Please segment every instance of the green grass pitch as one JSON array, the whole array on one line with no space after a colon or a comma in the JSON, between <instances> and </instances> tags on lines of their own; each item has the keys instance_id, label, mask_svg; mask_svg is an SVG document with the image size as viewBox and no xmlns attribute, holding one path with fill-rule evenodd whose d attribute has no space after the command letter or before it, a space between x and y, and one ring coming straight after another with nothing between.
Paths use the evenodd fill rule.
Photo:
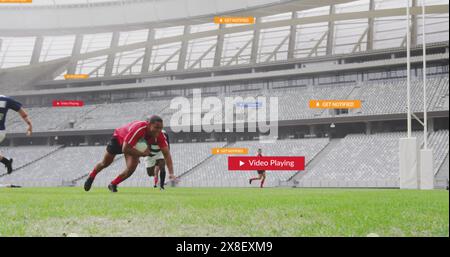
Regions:
<instances>
[{"instance_id":1,"label":"green grass pitch","mask_svg":"<svg viewBox=\"0 0 450 257\"><path fill-rule=\"evenodd\" d=\"M0 236L245 236L366 236L372 233L382 236L449 236L449 191L386 190L382 189L337 189L251 188L169 188L164 192L151 188L119 188L119 193L113 194L103 188L95 188L87 193L80 188L1 188L0 193Z\"/></svg>"}]
</instances>

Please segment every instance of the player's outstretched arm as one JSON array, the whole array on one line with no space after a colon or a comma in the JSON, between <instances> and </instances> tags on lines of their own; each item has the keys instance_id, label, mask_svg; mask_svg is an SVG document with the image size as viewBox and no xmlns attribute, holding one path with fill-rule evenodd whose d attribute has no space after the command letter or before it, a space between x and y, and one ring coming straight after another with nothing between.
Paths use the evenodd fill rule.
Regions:
<instances>
[{"instance_id":1,"label":"player's outstretched arm","mask_svg":"<svg viewBox=\"0 0 450 257\"><path fill-rule=\"evenodd\" d=\"M172 180L176 180L176 176L174 174L173 163L170 151L168 147L163 147L162 149L161 147L161 152L162 152L167 166L168 168L169 174L169 178Z\"/></svg>"},{"instance_id":2,"label":"player's outstretched arm","mask_svg":"<svg viewBox=\"0 0 450 257\"><path fill-rule=\"evenodd\" d=\"M33 131L32 124L32 123L27 113L24 109L25 108L20 108L18 112L21 117L28 126L27 133L28 136L31 136Z\"/></svg>"}]
</instances>

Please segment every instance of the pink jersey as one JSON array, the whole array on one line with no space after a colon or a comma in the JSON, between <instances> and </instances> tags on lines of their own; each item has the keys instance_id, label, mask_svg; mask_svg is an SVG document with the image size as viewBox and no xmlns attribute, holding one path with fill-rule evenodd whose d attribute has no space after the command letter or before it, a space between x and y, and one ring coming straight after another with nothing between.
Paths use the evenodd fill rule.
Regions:
<instances>
[{"instance_id":1,"label":"pink jersey","mask_svg":"<svg viewBox=\"0 0 450 257\"><path fill-rule=\"evenodd\" d=\"M116 129L115 130L113 136L116 137L121 147L125 141L126 142L133 147L137 144L138 140L142 138L146 139L149 145L157 143L160 148L163 148L168 146L167 140L163 133L160 133L156 139L156 140L147 134L147 127L149 123L146 121L134 121Z\"/></svg>"}]
</instances>

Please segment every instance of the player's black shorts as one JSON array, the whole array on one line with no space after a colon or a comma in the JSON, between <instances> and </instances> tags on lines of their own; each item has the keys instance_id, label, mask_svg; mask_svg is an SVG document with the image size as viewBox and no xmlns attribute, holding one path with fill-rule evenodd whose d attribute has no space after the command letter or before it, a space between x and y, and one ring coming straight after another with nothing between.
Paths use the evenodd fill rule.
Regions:
<instances>
[{"instance_id":1,"label":"player's black shorts","mask_svg":"<svg viewBox=\"0 0 450 257\"><path fill-rule=\"evenodd\" d=\"M152 168L145 168L147 169L147 173L150 177L155 176L155 168L154 167Z\"/></svg>"},{"instance_id":2,"label":"player's black shorts","mask_svg":"<svg viewBox=\"0 0 450 257\"><path fill-rule=\"evenodd\" d=\"M257 171L259 175L264 175L265 174L265 170L259 170Z\"/></svg>"},{"instance_id":3,"label":"player's black shorts","mask_svg":"<svg viewBox=\"0 0 450 257\"><path fill-rule=\"evenodd\" d=\"M120 145L118 139L114 137L112 137L106 148L107 152L114 155L123 154L122 150L122 146Z\"/></svg>"}]
</instances>

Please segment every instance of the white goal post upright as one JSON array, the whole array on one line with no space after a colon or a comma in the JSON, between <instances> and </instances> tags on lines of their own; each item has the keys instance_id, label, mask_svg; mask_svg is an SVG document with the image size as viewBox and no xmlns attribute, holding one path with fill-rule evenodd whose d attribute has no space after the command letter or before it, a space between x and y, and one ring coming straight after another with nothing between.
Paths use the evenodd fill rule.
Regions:
<instances>
[{"instance_id":1,"label":"white goal post upright","mask_svg":"<svg viewBox=\"0 0 450 257\"><path fill-rule=\"evenodd\" d=\"M424 141L423 148L420 152L420 189L429 190L434 188L434 175L433 158L433 154L432 149L428 149L428 117L427 113L428 109L427 100L427 81L426 48L426 14L425 10L426 6L425 4L425 0L422 0L422 36L423 58L423 99L424 119L423 123L424 129Z\"/></svg>"},{"instance_id":2,"label":"white goal post upright","mask_svg":"<svg viewBox=\"0 0 450 257\"><path fill-rule=\"evenodd\" d=\"M426 59L426 30L425 28L426 24L425 19L426 21L425 6L425 0L422 0L422 35L423 57L423 97L424 119L424 150L428 150L428 131L427 108L427 73L426 68L427 70Z\"/></svg>"},{"instance_id":3,"label":"white goal post upright","mask_svg":"<svg viewBox=\"0 0 450 257\"><path fill-rule=\"evenodd\" d=\"M412 122L411 101L411 48L411 27L410 6L410 0L407 0L406 11L406 19L407 23L406 28L406 40L407 68L407 137L410 138L412 137Z\"/></svg>"},{"instance_id":4,"label":"white goal post upright","mask_svg":"<svg viewBox=\"0 0 450 257\"><path fill-rule=\"evenodd\" d=\"M406 0L406 32L407 78L407 138L401 138L399 142L399 147L400 189L419 189L419 170L420 166L419 161L419 148L417 138L412 136L412 120L410 91L411 83L411 74L410 51L411 45L410 34L411 25L410 18L410 0Z\"/></svg>"},{"instance_id":5,"label":"white goal post upright","mask_svg":"<svg viewBox=\"0 0 450 257\"><path fill-rule=\"evenodd\" d=\"M412 113L411 106L411 65L410 61L411 41L411 31L410 0L407 0L406 13L406 19L407 23L406 28L407 74L407 138L401 138L399 143L400 175L400 189L434 189L434 183L433 158L432 150L428 148L428 137L427 92L426 57L426 40L425 21L426 17L425 6L425 0L422 0L422 36L423 60L423 122ZM412 116L424 127L424 139L423 148L421 151L417 138L412 136Z\"/></svg>"}]
</instances>

